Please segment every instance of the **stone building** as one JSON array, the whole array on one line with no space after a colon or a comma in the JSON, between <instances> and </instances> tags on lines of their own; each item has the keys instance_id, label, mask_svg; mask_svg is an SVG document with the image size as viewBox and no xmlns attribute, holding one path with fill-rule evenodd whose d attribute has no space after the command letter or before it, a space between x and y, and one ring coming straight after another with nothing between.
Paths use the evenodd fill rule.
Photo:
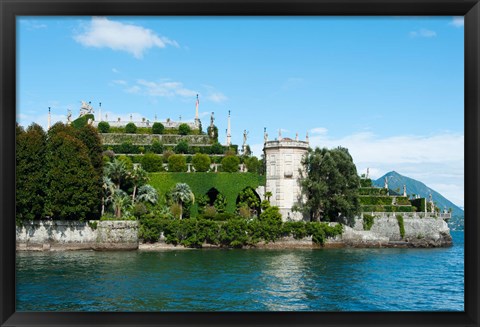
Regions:
<instances>
[{"instance_id":1,"label":"stone building","mask_svg":"<svg viewBox=\"0 0 480 327\"><path fill-rule=\"evenodd\" d=\"M298 140L298 134L295 140L288 138L282 138L279 132L279 138L268 142L268 137L265 132L264 145L264 152L266 163L266 181L265 192L271 192L272 194L270 201L272 205L279 207L283 221L292 220L298 221L304 219L301 213L292 211L293 205L297 202L300 195L300 187L298 181L300 177L299 169L302 169L301 162L302 158L308 151L309 146L308 137L306 141L302 141Z\"/></svg>"}]
</instances>

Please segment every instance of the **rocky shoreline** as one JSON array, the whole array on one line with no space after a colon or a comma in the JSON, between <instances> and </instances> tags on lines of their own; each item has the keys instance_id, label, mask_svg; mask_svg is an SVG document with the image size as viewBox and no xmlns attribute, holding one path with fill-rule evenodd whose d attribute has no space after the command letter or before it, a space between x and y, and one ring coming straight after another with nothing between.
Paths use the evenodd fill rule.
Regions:
<instances>
[{"instance_id":1,"label":"rocky shoreline","mask_svg":"<svg viewBox=\"0 0 480 327\"><path fill-rule=\"evenodd\" d=\"M61 251L84 250L109 251L128 250L151 251L178 250L187 250L192 249L179 245L167 244L162 237L157 243L143 243L138 237L138 221L65 222L57 221L41 221L30 223L21 227L17 227L16 244L17 251ZM447 223L441 218L423 218L404 216L401 230L397 217L377 217L369 230L364 230L362 218L357 218L353 227L344 226L343 234L332 238L328 238L323 246L313 242L311 237L296 239L290 236L281 238L273 242L260 242L251 246L243 247L249 249L306 249L357 248L424 248L447 247L452 246L452 238ZM225 249L226 247L208 244L204 244L203 249Z\"/></svg>"}]
</instances>

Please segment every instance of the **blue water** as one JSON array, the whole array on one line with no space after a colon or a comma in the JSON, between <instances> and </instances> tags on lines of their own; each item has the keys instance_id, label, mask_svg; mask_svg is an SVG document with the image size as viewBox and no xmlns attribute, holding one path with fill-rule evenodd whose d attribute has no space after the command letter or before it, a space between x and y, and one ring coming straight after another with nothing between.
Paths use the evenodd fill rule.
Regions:
<instances>
[{"instance_id":1,"label":"blue water","mask_svg":"<svg viewBox=\"0 0 480 327\"><path fill-rule=\"evenodd\" d=\"M449 248L426 249L340 249L294 250L180 250L157 252L98 252L88 251L66 252L17 252L17 311L464 311L464 249L463 232L452 231L454 246Z\"/></svg>"}]
</instances>

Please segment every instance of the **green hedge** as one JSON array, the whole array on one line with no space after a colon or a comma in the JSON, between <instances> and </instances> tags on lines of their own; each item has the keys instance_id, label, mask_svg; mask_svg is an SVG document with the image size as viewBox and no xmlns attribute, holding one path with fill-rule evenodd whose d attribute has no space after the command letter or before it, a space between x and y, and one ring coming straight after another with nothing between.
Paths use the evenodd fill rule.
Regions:
<instances>
[{"instance_id":1,"label":"green hedge","mask_svg":"<svg viewBox=\"0 0 480 327\"><path fill-rule=\"evenodd\" d=\"M385 206L392 205L392 201L393 199L392 197L382 196L361 196L359 197L360 205L381 205Z\"/></svg>"},{"instance_id":2,"label":"green hedge","mask_svg":"<svg viewBox=\"0 0 480 327\"><path fill-rule=\"evenodd\" d=\"M387 189L383 188L371 187L362 187L360 188L359 189L359 195L363 195L380 196L387 196Z\"/></svg>"},{"instance_id":3,"label":"green hedge","mask_svg":"<svg viewBox=\"0 0 480 327\"><path fill-rule=\"evenodd\" d=\"M374 223L374 216L368 214L364 214L363 217L363 229L367 231L370 230Z\"/></svg>"},{"instance_id":4,"label":"green hedge","mask_svg":"<svg viewBox=\"0 0 480 327\"><path fill-rule=\"evenodd\" d=\"M105 151L111 149L114 153L119 154L141 154L141 148L143 148L145 152L151 152L158 153L157 147L160 147L157 145L147 145L149 144L141 145L135 145L129 142L125 142L121 144L103 144L103 150ZM173 148L173 150L180 150L175 153L180 152L186 154L194 154L198 153L210 155L213 154L224 154L227 149L227 147L222 146L220 151L218 151L218 148L214 146L188 146L187 150L177 148ZM165 148L160 142L162 150Z\"/></svg>"},{"instance_id":5,"label":"green hedge","mask_svg":"<svg viewBox=\"0 0 480 327\"><path fill-rule=\"evenodd\" d=\"M395 198L396 205L411 205L411 203L409 199L407 198L409 197L398 196L396 197Z\"/></svg>"},{"instance_id":6,"label":"green hedge","mask_svg":"<svg viewBox=\"0 0 480 327\"><path fill-rule=\"evenodd\" d=\"M196 197L206 194L212 187L216 188L219 192L225 196L227 200L227 206L226 211L230 213L234 212L236 208L236 200L239 193L248 186L254 189L261 185L265 185L265 177L256 174L248 173L211 173L213 172L203 173L199 172L195 173L182 173L166 172L164 173L153 173L149 174L150 179L149 184L153 186L159 193L159 198L163 199L166 193L170 191L177 183L185 183L189 185ZM197 207L196 202L191 209L192 216L196 216Z\"/></svg>"},{"instance_id":7,"label":"green hedge","mask_svg":"<svg viewBox=\"0 0 480 327\"><path fill-rule=\"evenodd\" d=\"M418 198L420 199L416 199L410 200L411 204L417 208L418 212L425 212L425 205L426 199L424 198Z\"/></svg>"},{"instance_id":8,"label":"green hedge","mask_svg":"<svg viewBox=\"0 0 480 327\"><path fill-rule=\"evenodd\" d=\"M139 237L146 242L157 242L162 232L163 233L166 243L195 248L201 248L204 243L209 244L235 248L239 248L249 245L254 245L259 242L263 241L268 242L274 242L283 236L293 235L296 239L311 236L314 243L324 245L326 238L340 235L343 231L343 226L339 224L335 226L330 226L326 223L314 222L277 223L273 224L269 221L263 221L260 219L255 219L248 221L237 216L225 222L220 222L211 220L191 218L182 220L159 218L151 216L145 216L140 219Z\"/></svg>"},{"instance_id":9,"label":"green hedge","mask_svg":"<svg viewBox=\"0 0 480 327\"><path fill-rule=\"evenodd\" d=\"M371 212L415 212L414 207L410 206L396 206L388 205L390 206L374 205L365 205L361 206L361 211L366 213Z\"/></svg>"}]
</instances>

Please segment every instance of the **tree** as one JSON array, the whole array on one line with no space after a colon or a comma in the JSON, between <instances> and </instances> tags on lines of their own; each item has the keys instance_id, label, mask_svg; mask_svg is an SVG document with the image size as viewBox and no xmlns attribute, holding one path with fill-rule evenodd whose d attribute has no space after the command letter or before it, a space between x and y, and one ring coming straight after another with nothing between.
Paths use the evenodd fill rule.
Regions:
<instances>
[{"instance_id":1,"label":"tree","mask_svg":"<svg viewBox=\"0 0 480 327\"><path fill-rule=\"evenodd\" d=\"M148 180L148 176L147 171L146 171L140 167L136 167L138 168L134 168L130 175L130 179L133 183L132 202L134 204L135 200L137 188L144 186L144 185Z\"/></svg>"},{"instance_id":2,"label":"tree","mask_svg":"<svg viewBox=\"0 0 480 327\"><path fill-rule=\"evenodd\" d=\"M180 124L178 130L180 135L189 135L191 133L191 129L189 125L185 123L181 123L183 124Z\"/></svg>"},{"instance_id":3,"label":"tree","mask_svg":"<svg viewBox=\"0 0 480 327\"><path fill-rule=\"evenodd\" d=\"M251 215L256 214L258 215L260 211L260 199L251 187L247 187L247 188L240 192L238 196L237 203L237 208L240 208L244 206L248 207L250 211Z\"/></svg>"},{"instance_id":4,"label":"tree","mask_svg":"<svg viewBox=\"0 0 480 327\"><path fill-rule=\"evenodd\" d=\"M193 156L192 161L194 168L196 172L205 172L209 170L210 168L211 161L208 155L199 153L198 153Z\"/></svg>"},{"instance_id":5,"label":"tree","mask_svg":"<svg viewBox=\"0 0 480 327\"><path fill-rule=\"evenodd\" d=\"M121 218L122 216L122 210L126 208L131 205L131 200L127 193L124 191L120 189L115 189L114 193L112 197L112 201L114 209L115 217L117 218Z\"/></svg>"},{"instance_id":6,"label":"tree","mask_svg":"<svg viewBox=\"0 0 480 327\"><path fill-rule=\"evenodd\" d=\"M105 175L111 179L113 183L115 183L117 189L120 189L122 181L124 181L127 177L127 170L125 162L117 159L112 160L114 161L108 163L105 167Z\"/></svg>"},{"instance_id":7,"label":"tree","mask_svg":"<svg viewBox=\"0 0 480 327\"><path fill-rule=\"evenodd\" d=\"M247 157L244 161L247 168L248 172L254 173L258 173L261 163L258 159L257 157Z\"/></svg>"},{"instance_id":8,"label":"tree","mask_svg":"<svg viewBox=\"0 0 480 327\"><path fill-rule=\"evenodd\" d=\"M99 122L97 127L99 132L102 133L109 133L110 129L110 124L108 122L102 121L100 122Z\"/></svg>"},{"instance_id":9,"label":"tree","mask_svg":"<svg viewBox=\"0 0 480 327\"><path fill-rule=\"evenodd\" d=\"M100 186L103 173L103 161L102 154L103 150L102 143L101 139L96 129L90 125L86 125L76 130L76 134L77 138L85 144L88 150L88 154L90 158L91 162L97 173L96 178Z\"/></svg>"},{"instance_id":10,"label":"tree","mask_svg":"<svg viewBox=\"0 0 480 327\"><path fill-rule=\"evenodd\" d=\"M64 132L60 132L48 137L46 162L47 170L47 181L46 185L47 193L45 208L46 214L56 219L76 220L91 219L97 215L101 206L101 197L97 191L98 181L91 176L96 176L96 172L90 160L88 153L88 148L78 139Z\"/></svg>"},{"instance_id":11,"label":"tree","mask_svg":"<svg viewBox=\"0 0 480 327\"><path fill-rule=\"evenodd\" d=\"M132 122L128 123L125 127L125 132L131 134L135 134L137 130L137 126Z\"/></svg>"},{"instance_id":12,"label":"tree","mask_svg":"<svg viewBox=\"0 0 480 327\"><path fill-rule=\"evenodd\" d=\"M159 122L154 122L152 126L152 134L163 134L165 128L163 124Z\"/></svg>"},{"instance_id":13,"label":"tree","mask_svg":"<svg viewBox=\"0 0 480 327\"><path fill-rule=\"evenodd\" d=\"M168 157L168 171L171 172L184 172L188 169L187 168L186 160L184 156L177 154L175 154Z\"/></svg>"},{"instance_id":14,"label":"tree","mask_svg":"<svg viewBox=\"0 0 480 327\"><path fill-rule=\"evenodd\" d=\"M180 154L184 154L188 153L189 149L189 145L187 141L183 140L182 140L178 142L174 149L175 153Z\"/></svg>"},{"instance_id":15,"label":"tree","mask_svg":"<svg viewBox=\"0 0 480 327\"><path fill-rule=\"evenodd\" d=\"M360 184L360 180L352 158L346 148L339 147L330 151L325 148L321 149L309 150L308 154L302 159L302 163L304 170L300 170L301 178L300 182L301 190L301 198L295 207L296 210L300 211L309 216L312 221L337 221L342 222L346 219L348 223L352 223L354 217L358 214L360 210L358 190Z\"/></svg>"},{"instance_id":16,"label":"tree","mask_svg":"<svg viewBox=\"0 0 480 327\"><path fill-rule=\"evenodd\" d=\"M150 185L147 184L140 187L139 186L138 193L138 198L137 196L138 201L143 202L148 202L152 204L153 205L157 203L158 201L158 194L154 187Z\"/></svg>"},{"instance_id":17,"label":"tree","mask_svg":"<svg viewBox=\"0 0 480 327\"><path fill-rule=\"evenodd\" d=\"M156 154L151 153L147 153L142 157L141 162L142 166L145 171L150 172L158 172L163 170L163 161L162 157Z\"/></svg>"},{"instance_id":18,"label":"tree","mask_svg":"<svg viewBox=\"0 0 480 327\"><path fill-rule=\"evenodd\" d=\"M225 156L222 160L221 162L222 166L222 170L225 172L238 172L239 168L240 160L237 156Z\"/></svg>"},{"instance_id":19,"label":"tree","mask_svg":"<svg viewBox=\"0 0 480 327\"><path fill-rule=\"evenodd\" d=\"M42 127L34 123L28 127L26 133L22 128L17 125L16 154L16 213L17 221L26 220L39 219L43 217L46 195L45 191L46 177L46 145L47 139L46 134Z\"/></svg>"},{"instance_id":20,"label":"tree","mask_svg":"<svg viewBox=\"0 0 480 327\"><path fill-rule=\"evenodd\" d=\"M184 205L188 203L194 203L195 197L188 184L182 183L177 183L174 188L170 191L170 198L177 204L181 206L180 219L182 219L183 213Z\"/></svg>"}]
</instances>

